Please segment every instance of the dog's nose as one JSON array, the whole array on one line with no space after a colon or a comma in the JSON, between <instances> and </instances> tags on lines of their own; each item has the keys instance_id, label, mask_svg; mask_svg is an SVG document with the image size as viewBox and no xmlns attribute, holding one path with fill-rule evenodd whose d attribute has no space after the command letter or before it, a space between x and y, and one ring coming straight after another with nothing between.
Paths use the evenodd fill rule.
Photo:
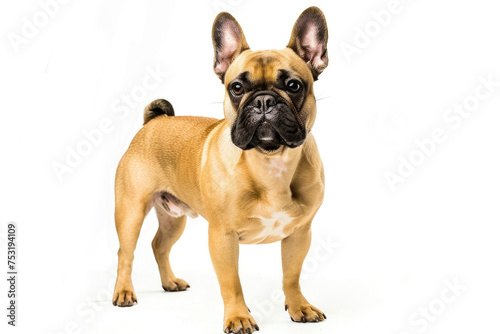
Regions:
<instances>
[{"instance_id":1,"label":"dog's nose","mask_svg":"<svg viewBox=\"0 0 500 334\"><path fill-rule=\"evenodd\" d=\"M261 95L256 97L253 101L252 105L257 109L259 113L266 113L270 109L277 104L276 98L274 96L270 95Z\"/></svg>"}]
</instances>

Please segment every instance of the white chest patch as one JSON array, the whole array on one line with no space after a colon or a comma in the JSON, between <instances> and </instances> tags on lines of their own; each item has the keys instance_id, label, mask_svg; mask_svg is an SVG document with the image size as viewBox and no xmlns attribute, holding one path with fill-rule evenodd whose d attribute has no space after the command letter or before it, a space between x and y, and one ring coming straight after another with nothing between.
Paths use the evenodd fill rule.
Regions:
<instances>
[{"instance_id":1,"label":"white chest patch","mask_svg":"<svg viewBox=\"0 0 500 334\"><path fill-rule=\"evenodd\" d=\"M276 157L271 160L269 168L271 174L277 177L281 177L283 173L287 171L287 167L284 161L280 157Z\"/></svg>"},{"instance_id":2,"label":"white chest patch","mask_svg":"<svg viewBox=\"0 0 500 334\"><path fill-rule=\"evenodd\" d=\"M283 238L287 236L284 233L284 229L294 218L290 217L287 213L283 211L278 211L280 212L273 213L270 218L260 217L254 217L260 219L263 228L258 237L266 238L268 236L278 237Z\"/></svg>"}]
</instances>

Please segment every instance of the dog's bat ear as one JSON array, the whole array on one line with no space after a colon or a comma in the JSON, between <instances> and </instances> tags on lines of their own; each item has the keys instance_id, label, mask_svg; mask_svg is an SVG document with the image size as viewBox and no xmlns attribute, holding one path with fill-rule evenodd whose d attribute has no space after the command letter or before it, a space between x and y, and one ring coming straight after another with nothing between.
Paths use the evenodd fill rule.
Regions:
<instances>
[{"instance_id":1,"label":"dog's bat ear","mask_svg":"<svg viewBox=\"0 0 500 334\"><path fill-rule=\"evenodd\" d=\"M241 53L249 48L242 30L240 26L233 16L226 12L221 12L214 20L212 31L212 37L214 49L214 71L224 84L224 77L227 70L231 64L236 58Z\"/></svg>"},{"instance_id":2,"label":"dog's bat ear","mask_svg":"<svg viewBox=\"0 0 500 334\"><path fill-rule=\"evenodd\" d=\"M317 7L310 7L301 14L297 20L293 28L290 40L287 46L297 53L308 65L312 72L314 80L316 80L321 72L327 67L328 63L327 45L328 37L328 32L326 20L322 11Z\"/></svg>"}]
</instances>

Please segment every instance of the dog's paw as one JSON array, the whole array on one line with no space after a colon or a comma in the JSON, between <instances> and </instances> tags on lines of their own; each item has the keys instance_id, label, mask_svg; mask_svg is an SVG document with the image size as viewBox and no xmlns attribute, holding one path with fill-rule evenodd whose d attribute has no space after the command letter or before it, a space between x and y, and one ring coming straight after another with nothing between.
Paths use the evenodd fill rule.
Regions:
<instances>
[{"instance_id":1,"label":"dog's paw","mask_svg":"<svg viewBox=\"0 0 500 334\"><path fill-rule=\"evenodd\" d=\"M180 291L184 291L191 286L188 283L182 279L178 278L174 278L176 279L171 279L166 282L167 283L162 283L162 286L165 291L171 292Z\"/></svg>"},{"instance_id":2,"label":"dog's paw","mask_svg":"<svg viewBox=\"0 0 500 334\"><path fill-rule=\"evenodd\" d=\"M322 321L326 319L326 315L320 310L312 305L308 303L304 303L296 304L289 303L285 305L285 310L288 310L292 321L297 322L317 322Z\"/></svg>"},{"instance_id":3,"label":"dog's paw","mask_svg":"<svg viewBox=\"0 0 500 334\"><path fill-rule=\"evenodd\" d=\"M133 289L123 289L119 291L115 291L113 297L113 305L121 307L126 307L133 306L135 302L136 304L137 302L137 298Z\"/></svg>"},{"instance_id":4,"label":"dog's paw","mask_svg":"<svg viewBox=\"0 0 500 334\"><path fill-rule=\"evenodd\" d=\"M255 331L259 331L259 327L256 323L252 316L248 313L246 314L240 314L232 316L227 317L224 322L224 333L245 334L249 334Z\"/></svg>"}]
</instances>

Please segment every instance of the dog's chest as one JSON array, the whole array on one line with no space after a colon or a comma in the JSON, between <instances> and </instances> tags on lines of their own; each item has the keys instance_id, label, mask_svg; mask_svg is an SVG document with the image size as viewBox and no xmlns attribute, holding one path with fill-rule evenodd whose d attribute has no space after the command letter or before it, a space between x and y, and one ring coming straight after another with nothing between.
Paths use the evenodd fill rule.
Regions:
<instances>
[{"instance_id":1,"label":"dog's chest","mask_svg":"<svg viewBox=\"0 0 500 334\"><path fill-rule=\"evenodd\" d=\"M260 228L256 227L257 234L256 238L261 238L263 239L269 237L282 239L286 237L285 228L295 219L292 217L285 211L278 211L266 216L254 216L261 224Z\"/></svg>"},{"instance_id":2,"label":"dog's chest","mask_svg":"<svg viewBox=\"0 0 500 334\"><path fill-rule=\"evenodd\" d=\"M238 202L247 203L241 208L243 211L241 216L247 218L242 220L237 229L239 234L241 243L268 243L282 240L290 235L295 228L295 225L301 221L300 217L302 213L300 205L293 197L290 184L296 164L289 161L279 156L262 159L259 164L253 165L254 169L252 175L259 175L250 182L252 186L245 189L242 195L243 200ZM247 194L252 194L254 197L249 202Z\"/></svg>"},{"instance_id":3,"label":"dog's chest","mask_svg":"<svg viewBox=\"0 0 500 334\"><path fill-rule=\"evenodd\" d=\"M265 243L278 241L285 238L291 234L297 221L298 216L296 210L293 210L289 204L288 206L260 206L254 211L253 215L249 217L241 234L240 235L242 243Z\"/></svg>"}]
</instances>

